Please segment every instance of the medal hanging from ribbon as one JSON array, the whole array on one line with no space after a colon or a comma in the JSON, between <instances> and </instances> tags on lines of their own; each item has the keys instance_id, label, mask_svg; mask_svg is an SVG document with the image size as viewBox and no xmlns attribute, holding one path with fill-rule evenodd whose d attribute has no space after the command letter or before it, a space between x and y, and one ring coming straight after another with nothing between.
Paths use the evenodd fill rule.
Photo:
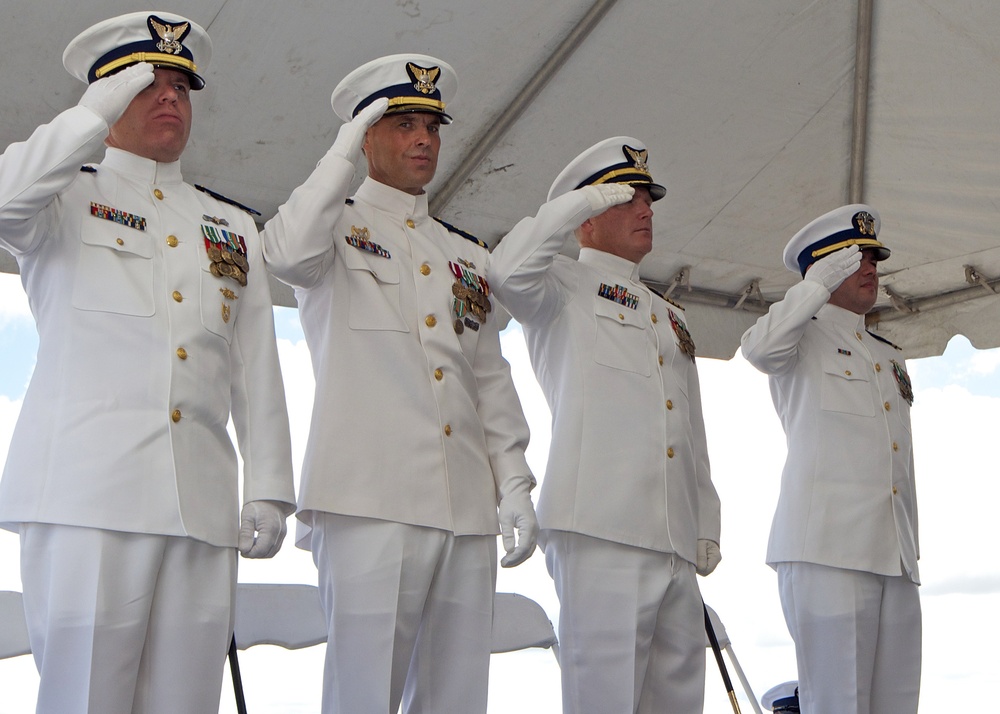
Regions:
<instances>
[{"instance_id":1,"label":"medal hanging from ribbon","mask_svg":"<svg viewBox=\"0 0 1000 714\"><path fill-rule=\"evenodd\" d=\"M678 339L678 343L679 349L693 360L695 359L696 350L694 341L686 325L673 311L668 309L669 317L672 327Z\"/></svg>"},{"instance_id":2,"label":"medal hanging from ribbon","mask_svg":"<svg viewBox=\"0 0 1000 714\"><path fill-rule=\"evenodd\" d=\"M914 396L911 381L905 368L895 360L890 360L893 367L893 375L895 379L900 396L912 407Z\"/></svg>"},{"instance_id":3,"label":"medal hanging from ribbon","mask_svg":"<svg viewBox=\"0 0 1000 714\"><path fill-rule=\"evenodd\" d=\"M228 277L236 281L242 286L247 286L247 275L249 271L248 254L244 238L239 235L216 226L212 226L202 224L201 228L208 256L211 262L210 271L217 277Z\"/></svg>"},{"instance_id":4,"label":"medal hanging from ribbon","mask_svg":"<svg viewBox=\"0 0 1000 714\"><path fill-rule=\"evenodd\" d=\"M453 300L453 312L456 318L454 324L455 331L460 334L464 331L465 327L475 330L479 329L480 324L485 323L488 313L492 311L492 306L489 299L489 287L486 280L459 262L449 261L449 266L455 277L455 281L452 286Z\"/></svg>"}]
</instances>

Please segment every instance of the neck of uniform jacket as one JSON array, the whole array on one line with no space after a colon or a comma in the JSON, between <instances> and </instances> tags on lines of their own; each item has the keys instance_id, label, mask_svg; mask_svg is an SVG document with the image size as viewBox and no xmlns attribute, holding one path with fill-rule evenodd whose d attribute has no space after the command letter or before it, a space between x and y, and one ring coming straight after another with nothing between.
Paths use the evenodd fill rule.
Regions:
<instances>
[{"instance_id":1,"label":"neck of uniform jacket","mask_svg":"<svg viewBox=\"0 0 1000 714\"><path fill-rule=\"evenodd\" d=\"M183 181L180 169L180 162L161 163L117 148L109 147L101 164L119 174L147 184L158 184L179 183Z\"/></svg>"},{"instance_id":2,"label":"neck of uniform jacket","mask_svg":"<svg viewBox=\"0 0 1000 714\"><path fill-rule=\"evenodd\" d=\"M580 249L579 260L581 264L587 265L603 273L609 273L623 277L636 283L640 282L638 264L616 255L592 248L584 247Z\"/></svg>"},{"instance_id":3,"label":"neck of uniform jacket","mask_svg":"<svg viewBox=\"0 0 1000 714\"><path fill-rule=\"evenodd\" d=\"M369 177L365 179L355 194L355 198L363 201L388 214L405 217L424 217L428 215L428 201L426 192L418 195L414 195L401 191L379 182Z\"/></svg>"},{"instance_id":4,"label":"neck of uniform jacket","mask_svg":"<svg viewBox=\"0 0 1000 714\"><path fill-rule=\"evenodd\" d=\"M837 325L856 332L865 332L865 316L829 303L826 303L817 313L817 318L831 322Z\"/></svg>"}]
</instances>

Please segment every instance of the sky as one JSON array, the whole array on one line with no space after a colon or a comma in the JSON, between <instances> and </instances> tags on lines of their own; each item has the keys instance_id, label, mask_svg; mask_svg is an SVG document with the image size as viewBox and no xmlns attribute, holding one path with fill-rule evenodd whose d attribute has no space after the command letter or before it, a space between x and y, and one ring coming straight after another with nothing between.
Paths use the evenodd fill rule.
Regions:
<instances>
[{"instance_id":1,"label":"sky","mask_svg":"<svg viewBox=\"0 0 1000 714\"><path fill-rule=\"evenodd\" d=\"M949 711L985 711L1000 683L1000 567L994 511L1000 499L998 417L1000 413L1000 350L977 351L957 336L942 357L908 361L915 392L912 418L920 524L923 625L921 714ZM784 437L770 401L766 379L738 356L730 361L698 359L713 479L722 501L722 562L711 576L699 579L705 602L719 614L733 651L757 699L772 686L795 678L794 651L781 614L774 573L763 561L785 453ZM324 646L292 651L261 645L239 654L249 712L253 714L319 712ZM4 461L16 417L33 367L38 338L17 276L0 275L0 462ZM560 708L558 665L552 651L536 649L495 655L491 663L490 713L551 714ZM275 307L276 326L290 418L296 473L304 452L313 387L309 358L295 310ZM549 436L549 412L530 368L519 326L512 322L501 338L532 433L527 459L539 481L543 483ZM296 548L290 535L273 561L240 561L240 581L316 583L316 572L308 553ZM536 600L557 624L559 605L539 550L524 565L498 573L498 591L521 593ZM0 714L32 712L38 679L30 656L0 662ZM18 540L15 534L0 530L0 590L20 590ZM732 710L711 652L707 650L705 714L730 714ZM753 712L731 663L727 661L743 713ZM220 709L223 714L236 712L227 673Z\"/></svg>"}]
</instances>

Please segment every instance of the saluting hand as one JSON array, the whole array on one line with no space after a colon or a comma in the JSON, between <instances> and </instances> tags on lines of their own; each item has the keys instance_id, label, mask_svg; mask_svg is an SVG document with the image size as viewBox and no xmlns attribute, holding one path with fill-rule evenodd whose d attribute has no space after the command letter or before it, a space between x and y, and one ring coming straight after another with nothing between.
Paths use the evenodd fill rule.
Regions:
<instances>
[{"instance_id":1,"label":"saluting hand","mask_svg":"<svg viewBox=\"0 0 1000 714\"><path fill-rule=\"evenodd\" d=\"M592 213L592 217L601 214L609 208L619 204L628 203L633 198L635 190L632 186L620 183L607 183L585 186L577 190L585 195L589 203Z\"/></svg>"},{"instance_id":2,"label":"saluting hand","mask_svg":"<svg viewBox=\"0 0 1000 714\"><path fill-rule=\"evenodd\" d=\"M860 268L862 254L859 246L853 245L846 248L838 250L812 264L807 270L805 280L816 282L824 286L832 294L843 282Z\"/></svg>"},{"instance_id":3,"label":"saluting hand","mask_svg":"<svg viewBox=\"0 0 1000 714\"><path fill-rule=\"evenodd\" d=\"M352 163L356 163L361 153L367 130L382 117L388 106L388 99L380 98L365 108L349 122L342 125L331 149L332 153L338 154Z\"/></svg>"},{"instance_id":4,"label":"saluting hand","mask_svg":"<svg viewBox=\"0 0 1000 714\"><path fill-rule=\"evenodd\" d=\"M99 79L89 85L78 104L91 110L105 121L109 127L119 119L135 96L154 81L153 65L145 62L140 62L112 75Z\"/></svg>"}]
</instances>

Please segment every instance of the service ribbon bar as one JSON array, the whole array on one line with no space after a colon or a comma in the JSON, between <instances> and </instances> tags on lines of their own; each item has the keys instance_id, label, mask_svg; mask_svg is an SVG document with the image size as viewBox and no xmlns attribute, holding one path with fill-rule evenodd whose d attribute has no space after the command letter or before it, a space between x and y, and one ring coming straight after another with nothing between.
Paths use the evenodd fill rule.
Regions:
<instances>
[{"instance_id":1,"label":"service ribbon bar","mask_svg":"<svg viewBox=\"0 0 1000 714\"><path fill-rule=\"evenodd\" d=\"M146 218L101 204L95 202L91 202L91 214L96 217L114 222L141 231L145 231L146 225Z\"/></svg>"},{"instance_id":2,"label":"service ribbon bar","mask_svg":"<svg viewBox=\"0 0 1000 714\"><path fill-rule=\"evenodd\" d=\"M610 300L616 303L634 310L638 308L638 296L629 292L626 287L619 285L612 286L602 283L597 294L601 297Z\"/></svg>"}]
</instances>

